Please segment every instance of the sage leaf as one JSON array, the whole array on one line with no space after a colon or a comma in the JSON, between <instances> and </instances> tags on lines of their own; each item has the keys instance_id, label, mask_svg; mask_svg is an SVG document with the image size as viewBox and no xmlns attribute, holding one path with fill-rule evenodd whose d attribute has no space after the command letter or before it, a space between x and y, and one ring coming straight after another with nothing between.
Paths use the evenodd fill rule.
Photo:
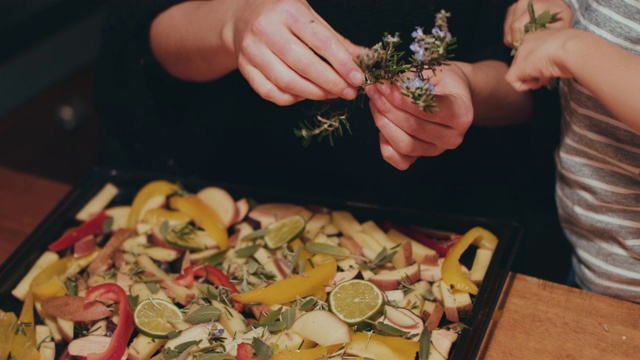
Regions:
<instances>
[{"instance_id":1,"label":"sage leaf","mask_svg":"<svg viewBox=\"0 0 640 360\"><path fill-rule=\"evenodd\" d=\"M419 360L428 360L430 351L430 347L431 343L430 340L430 332L426 327L422 332L419 339Z\"/></svg>"},{"instance_id":2,"label":"sage leaf","mask_svg":"<svg viewBox=\"0 0 640 360\"><path fill-rule=\"evenodd\" d=\"M206 323L211 322L217 320L222 312L221 310L211 305L207 305L199 308L191 313L185 317L185 321L195 324Z\"/></svg>"},{"instance_id":3,"label":"sage leaf","mask_svg":"<svg viewBox=\"0 0 640 360\"><path fill-rule=\"evenodd\" d=\"M306 249L314 254L323 254L340 257L347 257L351 255L350 251L348 249L341 247L325 243L315 242L310 242L305 245Z\"/></svg>"}]
</instances>

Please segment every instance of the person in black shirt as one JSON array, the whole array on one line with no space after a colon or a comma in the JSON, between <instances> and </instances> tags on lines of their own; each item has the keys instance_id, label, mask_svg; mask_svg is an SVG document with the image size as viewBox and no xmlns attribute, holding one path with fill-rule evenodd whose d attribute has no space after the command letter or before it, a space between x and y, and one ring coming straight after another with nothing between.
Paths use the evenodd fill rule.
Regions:
<instances>
[{"instance_id":1,"label":"person in black shirt","mask_svg":"<svg viewBox=\"0 0 640 360\"><path fill-rule=\"evenodd\" d=\"M506 119L526 120L532 112L530 95L514 92L502 79L509 65L509 50L502 43L502 23L508 3L500 1L357 0L277 1L273 0L157 1L114 1L107 19L97 73L97 107L110 137L112 153L110 164L207 178L220 181L369 202L468 213L487 212L486 194L495 191L491 204L512 196L523 180L522 169L502 161L484 163L478 160L522 146L508 129L508 133L484 132L473 141L474 124L495 125ZM397 87L367 87L370 103L350 114L352 134L335 139L335 144L314 143L305 149L292 130L309 117L316 100L335 98L352 99L363 78L351 58L381 40L383 33L398 33L407 47L415 27L433 28L434 15L442 9L451 13L449 27L458 44L451 65L442 68L434 79L440 111L432 114L413 110L408 99L400 95ZM502 210L512 214L513 206Z\"/></svg>"}]
</instances>

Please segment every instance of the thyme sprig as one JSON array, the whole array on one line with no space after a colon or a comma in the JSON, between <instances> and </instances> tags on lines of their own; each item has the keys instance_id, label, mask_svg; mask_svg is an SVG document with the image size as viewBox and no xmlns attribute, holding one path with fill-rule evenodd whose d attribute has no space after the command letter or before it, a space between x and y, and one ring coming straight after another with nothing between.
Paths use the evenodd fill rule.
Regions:
<instances>
[{"instance_id":1,"label":"thyme sprig","mask_svg":"<svg viewBox=\"0 0 640 360\"><path fill-rule=\"evenodd\" d=\"M313 139L321 140L327 138L330 144L334 145L334 136L342 136L346 132L351 133L351 129L348 116L354 104L360 106L364 105L365 87L385 81L402 88L402 94L410 98L415 105L426 112L439 111L435 99L435 89L431 81L430 73L435 74L437 67L447 65L451 56L448 51L454 48L456 39L452 37L449 31L448 20L450 14L442 9L435 17L435 24L430 33L425 33L423 27L417 27L411 35L414 40L409 48L413 53L408 62L405 61L405 52L398 50L401 40L398 33L392 35L386 32L383 36L382 41L369 48L365 54L357 57L355 61L362 70L365 76L365 82L358 90L358 95L354 101L350 102L340 99L326 101L322 102L312 121L305 121L301 123L298 129L294 129L294 134L301 138L305 147L309 145Z\"/></svg>"},{"instance_id":2,"label":"thyme sprig","mask_svg":"<svg viewBox=\"0 0 640 360\"><path fill-rule=\"evenodd\" d=\"M532 0L529 0L528 5L528 10L530 21L524 25L524 31L521 35L521 38L524 38L524 34L538 31L546 28L548 24L554 23L556 20L560 12L552 13L548 10L546 10L537 16L536 15ZM546 86L549 90L553 88L557 85L557 78L553 78L549 80ZM514 42L514 47L511 52L511 56L514 56L522 42L521 40Z\"/></svg>"}]
</instances>

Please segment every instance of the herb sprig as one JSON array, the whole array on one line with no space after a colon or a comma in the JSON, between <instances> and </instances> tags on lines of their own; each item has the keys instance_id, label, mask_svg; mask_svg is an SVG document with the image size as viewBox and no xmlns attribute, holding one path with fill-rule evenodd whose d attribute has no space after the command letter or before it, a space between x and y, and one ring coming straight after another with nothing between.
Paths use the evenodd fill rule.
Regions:
<instances>
[{"instance_id":1,"label":"herb sprig","mask_svg":"<svg viewBox=\"0 0 640 360\"><path fill-rule=\"evenodd\" d=\"M301 123L299 128L294 130L295 135L301 138L305 147L309 145L314 138L320 141L326 138L333 147L334 141L334 136L342 136L346 132L351 133L348 115L354 104L360 106L364 104L365 94L364 90L366 86L387 81L402 88L402 94L410 98L415 105L426 112L439 111L435 101L435 89L431 81L430 73L435 74L436 68L447 64L451 55L447 52L454 48L456 39L449 33L448 19L451 13L441 10L435 17L435 24L430 33L425 33L423 27L417 27L411 35L414 40L409 47L413 54L407 63L404 59L404 52L397 49L401 42L398 32L393 35L385 33L381 41L369 49L365 54L358 57L356 62L362 70L365 76L365 82L358 90L358 95L354 101L348 103L345 110L345 100L339 99L320 102L321 103L312 121L306 121Z\"/></svg>"}]
</instances>

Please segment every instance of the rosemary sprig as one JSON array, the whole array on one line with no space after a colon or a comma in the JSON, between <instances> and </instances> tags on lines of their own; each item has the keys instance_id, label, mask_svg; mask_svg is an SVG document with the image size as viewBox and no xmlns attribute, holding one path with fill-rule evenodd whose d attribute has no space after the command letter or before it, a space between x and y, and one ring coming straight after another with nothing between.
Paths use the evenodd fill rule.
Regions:
<instances>
[{"instance_id":1,"label":"rosemary sprig","mask_svg":"<svg viewBox=\"0 0 640 360\"><path fill-rule=\"evenodd\" d=\"M435 25L430 33L424 33L423 28L417 27L411 35L415 41L409 46L413 54L407 63L404 59L404 52L397 49L401 42L398 32L393 35L385 33L381 41L355 60L365 75L365 83L358 90L358 95L354 101L350 102L340 99L324 101L311 121L305 121L300 124L298 129L294 129L294 134L301 138L305 147L309 145L314 138L320 141L326 138L333 147L334 141L334 136L342 136L346 132L351 133L348 115L354 104L360 106L364 104L366 86L387 81L402 88L402 94L412 99L412 103L426 112L438 111L435 100L434 87L430 80L429 72L435 73L436 68L447 64L451 55L447 52L454 48L456 39L449 34L448 21L450 14L442 9L435 17Z\"/></svg>"}]
</instances>

